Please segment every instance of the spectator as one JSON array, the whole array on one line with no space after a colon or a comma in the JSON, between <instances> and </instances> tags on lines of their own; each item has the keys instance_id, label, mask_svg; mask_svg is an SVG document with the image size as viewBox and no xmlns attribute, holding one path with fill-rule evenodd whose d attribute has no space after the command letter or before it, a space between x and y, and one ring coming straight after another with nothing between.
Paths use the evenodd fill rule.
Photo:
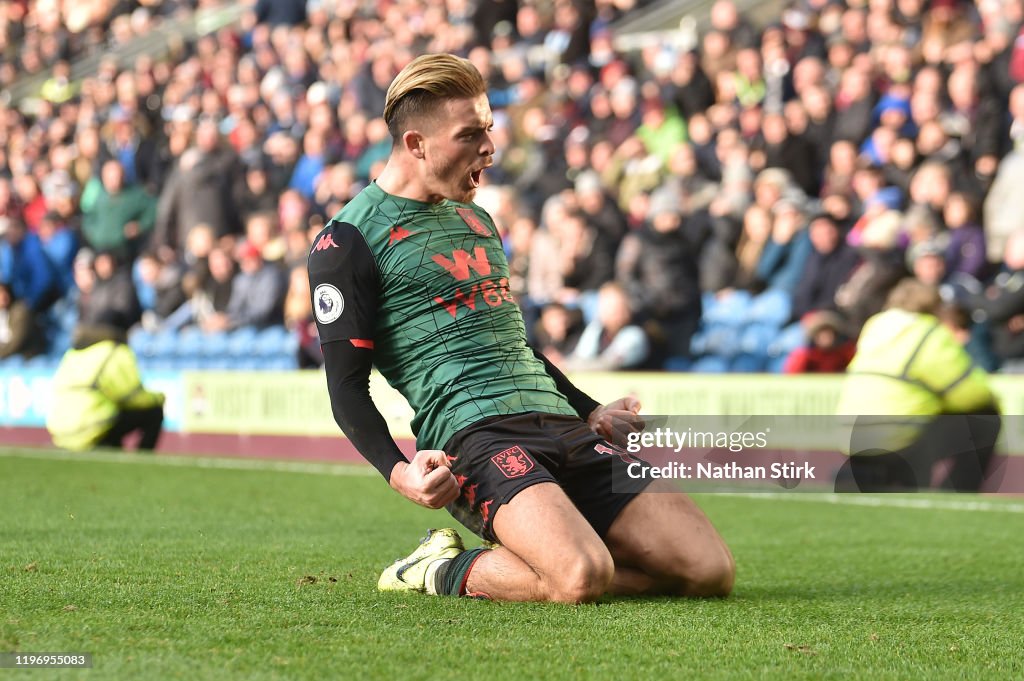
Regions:
<instances>
[{"instance_id":1,"label":"spectator","mask_svg":"<svg viewBox=\"0 0 1024 681\"><path fill-rule=\"evenodd\" d=\"M185 295L182 284L183 269L175 258L167 262L154 252L146 252L141 255L136 262L133 274L133 278L142 311L142 322L144 327L150 330L158 329L167 318L185 302Z\"/></svg>"},{"instance_id":2,"label":"spectator","mask_svg":"<svg viewBox=\"0 0 1024 681\"><path fill-rule=\"evenodd\" d=\"M669 193L660 193L652 198L647 221L644 228L627 236L621 247L616 265L616 278L628 295L631 311L639 317L652 322L658 327L658 335L666 340L664 347L655 352L652 361L657 362L667 356L688 356L691 337L698 327L701 313L701 298L698 266L694 255L696 250L682 230L682 219L678 200Z\"/></svg>"},{"instance_id":3,"label":"spectator","mask_svg":"<svg viewBox=\"0 0 1024 681\"><path fill-rule=\"evenodd\" d=\"M608 196L600 181L598 174L592 171L586 171L577 176L575 183L575 194L586 223L596 228L604 241L617 247L621 242L628 228L625 217L617 206Z\"/></svg>"},{"instance_id":4,"label":"spectator","mask_svg":"<svg viewBox=\"0 0 1024 681\"><path fill-rule=\"evenodd\" d=\"M203 331L214 332L248 326L260 328L283 323L283 303L286 292L284 277L276 266L264 261L257 246L246 242L239 247L238 256L240 271L234 277L231 287L231 295L226 312L213 314L202 323Z\"/></svg>"},{"instance_id":5,"label":"spectator","mask_svg":"<svg viewBox=\"0 0 1024 681\"><path fill-rule=\"evenodd\" d=\"M736 269L727 286L722 289L710 289L716 292L728 292L734 290L761 291L764 284L758 280L756 272L764 248L770 237L772 229L772 217L770 211L756 204L749 207L744 214L742 232L736 247Z\"/></svg>"},{"instance_id":6,"label":"spectator","mask_svg":"<svg viewBox=\"0 0 1024 681\"><path fill-rule=\"evenodd\" d=\"M690 143L682 143L670 149L667 166L669 174L663 185L677 192L683 201L686 214L693 214L708 209L719 193L715 184L700 168L695 150Z\"/></svg>"},{"instance_id":7,"label":"spectator","mask_svg":"<svg viewBox=\"0 0 1024 681\"><path fill-rule=\"evenodd\" d=\"M123 168L119 160L110 160L103 164L101 178L91 180L84 192L83 203L83 234L89 246L95 250L115 250L127 257L135 254L140 243L153 228L156 214L156 201L140 186L126 186Z\"/></svg>"},{"instance_id":8,"label":"spectator","mask_svg":"<svg viewBox=\"0 0 1024 681\"><path fill-rule=\"evenodd\" d=\"M209 320L225 317L232 294L232 287L235 275L235 263L225 249L211 246L205 258L198 258L182 278L182 289L188 300L166 319L164 327L173 330L195 323L201 328L205 328Z\"/></svg>"},{"instance_id":9,"label":"spectator","mask_svg":"<svg viewBox=\"0 0 1024 681\"><path fill-rule=\"evenodd\" d=\"M963 273L979 280L983 278L988 267L986 256L984 229L976 222L976 208L972 198L968 195L960 192L953 192L944 206L943 217L946 227L950 230L949 241L945 254L948 271L952 273Z\"/></svg>"},{"instance_id":10,"label":"spectator","mask_svg":"<svg viewBox=\"0 0 1024 681\"><path fill-rule=\"evenodd\" d=\"M560 248L559 252L563 289L561 297L567 300L588 294L593 295L600 286L614 278L614 246L592 226L588 225L581 213L572 210L564 216L560 231Z\"/></svg>"},{"instance_id":11,"label":"spectator","mask_svg":"<svg viewBox=\"0 0 1024 681\"><path fill-rule=\"evenodd\" d=\"M784 200L776 204L774 211L772 232L762 252L756 271L756 275L767 289L779 289L793 295L813 248L809 236L803 208L791 200Z\"/></svg>"},{"instance_id":12,"label":"spectator","mask_svg":"<svg viewBox=\"0 0 1024 681\"><path fill-rule=\"evenodd\" d=\"M278 231L290 231L307 227L310 216L309 204L303 196L295 190L289 189L281 192L277 209L277 225L271 221L268 235L272 237ZM247 238L251 238L249 226L254 214L250 214L249 218L246 220ZM328 219L334 215L324 215L324 219Z\"/></svg>"},{"instance_id":13,"label":"spectator","mask_svg":"<svg viewBox=\"0 0 1024 681\"><path fill-rule=\"evenodd\" d=\"M671 75L672 89L672 101L684 119L688 120L696 114L705 112L714 103L714 96L712 84L701 67L697 51L690 50L679 55Z\"/></svg>"},{"instance_id":14,"label":"spectator","mask_svg":"<svg viewBox=\"0 0 1024 681\"><path fill-rule=\"evenodd\" d=\"M64 219L59 213L51 211L44 216L37 233L43 250L51 262L59 282L59 294L62 298L74 286L73 275L73 263L79 247L78 239L75 233L66 226Z\"/></svg>"},{"instance_id":15,"label":"spectator","mask_svg":"<svg viewBox=\"0 0 1024 681\"><path fill-rule=\"evenodd\" d=\"M950 104L940 117L943 129L959 140L970 168L980 176L989 180L994 176L998 161L1002 123L1005 111L1002 105L984 91L977 65L969 62L955 66L948 79L947 88Z\"/></svg>"},{"instance_id":16,"label":"spectator","mask_svg":"<svg viewBox=\"0 0 1024 681\"><path fill-rule=\"evenodd\" d=\"M202 119L196 128L195 145L182 154L160 195L152 244L155 247L164 246L179 249L186 243L189 231L198 224L209 224L217 237L240 233L237 211L232 200L232 189L235 185L239 168L235 151L222 144L217 122L211 119Z\"/></svg>"},{"instance_id":17,"label":"spectator","mask_svg":"<svg viewBox=\"0 0 1024 681\"><path fill-rule=\"evenodd\" d=\"M15 177L14 186L21 212L21 218L30 231L35 232L43 216L47 211L46 201L34 177L26 174Z\"/></svg>"},{"instance_id":18,"label":"spectator","mask_svg":"<svg viewBox=\"0 0 1024 681\"><path fill-rule=\"evenodd\" d=\"M799 319L814 311L835 310L835 292L849 277L860 260L854 249L846 244L838 227L830 216L818 216L812 220L808 229L812 250L808 257L802 274L794 292L792 310L793 319Z\"/></svg>"},{"instance_id":19,"label":"spectator","mask_svg":"<svg viewBox=\"0 0 1024 681\"><path fill-rule=\"evenodd\" d=\"M849 320L852 330L859 330L870 317L880 311L884 300L894 286L907 275L903 260L902 251L898 244L899 230L902 217L898 211L887 211L871 219L863 229L857 249L862 261L836 292L835 300L840 312Z\"/></svg>"},{"instance_id":20,"label":"spectator","mask_svg":"<svg viewBox=\"0 0 1024 681\"><path fill-rule=\"evenodd\" d=\"M854 198L854 177L857 167L857 148L855 144L846 140L840 140L833 143L829 149L828 162L825 171L822 194L839 194L850 198Z\"/></svg>"},{"instance_id":21,"label":"spectator","mask_svg":"<svg viewBox=\"0 0 1024 681\"><path fill-rule=\"evenodd\" d=\"M741 15L735 3L731 0L716 0L710 11L710 22L713 29L722 32L728 36L730 44L743 48L754 46L759 41L755 30L748 20Z\"/></svg>"},{"instance_id":22,"label":"spectator","mask_svg":"<svg viewBox=\"0 0 1024 681\"><path fill-rule=\"evenodd\" d=\"M647 99L643 104L641 124L636 131L636 135L643 143L648 154L656 156L661 160L662 164L667 166L673 149L678 145L686 141L686 124L674 109L667 109L661 97Z\"/></svg>"},{"instance_id":23,"label":"spectator","mask_svg":"<svg viewBox=\"0 0 1024 681\"><path fill-rule=\"evenodd\" d=\"M533 219L523 216L517 216L511 223L503 238L504 247L509 265L509 287L514 299L519 303L527 320L527 329L532 318L531 314L533 303L529 298L528 284L530 277L531 248L535 241L537 226Z\"/></svg>"},{"instance_id":24,"label":"spectator","mask_svg":"<svg viewBox=\"0 0 1024 681\"><path fill-rule=\"evenodd\" d=\"M987 325L974 323L967 308L955 302L945 302L940 306L937 318L950 330L957 342L963 346L975 364L990 373L999 369L999 361L991 347L991 340Z\"/></svg>"},{"instance_id":25,"label":"spectator","mask_svg":"<svg viewBox=\"0 0 1024 681\"><path fill-rule=\"evenodd\" d=\"M0 283L8 284L14 297L25 302L33 312L42 312L49 308L60 294L60 282L53 265L47 256L37 235L26 231L25 225L18 216L0 217Z\"/></svg>"},{"instance_id":26,"label":"spectator","mask_svg":"<svg viewBox=\"0 0 1024 681\"><path fill-rule=\"evenodd\" d=\"M1024 184L1024 151L1014 151L1007 155L1001 162L996 176L984 204L983 224L989 262L997 262L1001 260L1011 234L1020 227L1020 216L1024 214L1024 192L1019 190Z\"/></svg>"},{"instance_id":27,"label":"spectator","mask_svg":"<svg viewBox=\"0 0 1024 681\"><path fill-rule=\"evenodd\" d=\"M282 235L283 251L282 264L291 272L296 267L306 264L312 243L309 237L309 233L318 234L322 229L325 223L317 216L312 216L306 225L292 226Z\"/></svg>"},{"instance_id":28,"label":"spectator","mask_svg":"<svg viewBox=\"0 0 1024 681\"><path fill-rule=\"evenodd\" d=\"M549 359L558 366L563 366L566 361L573 353L580 339L583 329L583 323L582 314L577 310L570 309L560 303L554 302L544 306L540 313L540 317L534 330L534 345Z\"/></svg>"},{"instance_id":29,"label":"spectator","mask_svg":"<svg viewBox=\"0 0 1024 681\"><path fill-rule=\"evenodd\" d=\"M615 151L601 179L605 186L618 187L619 207L628 212L630 204L637 195L649 193L658 187L662 180L662 168L660 160L656 156L648 155L643 144L637 137L628 137Z\"/></svg>"},{"instance_id":30,"label":"spectator","mask_svg":"<svg viewBox=\"0 0 1024 681\"><path fill-rule=\"evenodd\" d=\"M333 217L358 191L362 187L357 182L354 168L350 163L336 163L328 168L320 178L313 198L314 210L326 219ZM282 219L283 226L287 230L287 226Z\"/></svg>"},{"instance_id":31,"label":"spectator","mask_svg":"<svg viewBox=\"0 0 1024 681\"><path fill-rule=\"evenodd\" d=\"M736 70L732 77L738 104L742 107L758 107L764 102L767 90L763 75L763 67L760 54L756 48L750 47L745 47L738 50L736 54Z\"/></svg>"},{"instance_id":32,"label":"spectator","mask_svg":"<svg viewBox=\"0 0 1024 681\"><path fill-rule=\"evenodd\" d=\"M1004 271L998 275L979 300L973 302L981 310L991 330L994 350L1002 366L1001 371L1007 373L1024 373L1024 231L1018 230L1007 239L1003 261Z\"/></svg>"},{"instance_id":33,"label":"spectator","mask_svg":"<svg viewBox=\"0 0 1024 681\"><path fill-rule=\"evenodd\" d=\"M612 370L634 368L641 366L647 357L649 350L647 338L642 328L633 324L629 297L619 284L612 282L600 287L597 318L586 327L574 351L565 364L569 370Z\"/></svg>"},{"instance_id":34,"label":"spectator","mask_svg":"<svg viewBox=\"0 0 1024 681\"><path fill-rule=\"evenodd\" d=\"M813 146L801 136L793 135L788 132L785 116L777 112L767 112L763 118L761 133L764 145L764 168L784 168L790 173L798 187L808 196L816 196L820 188L820 180L818 176L818 166L817 153Z\"/></svg>"},{"instance_id":35,"label":"spectator","mask_svg":"<svg viewBox=\"0 0 1024 681\"><path fill-rule=\"evenodd\" d=\"M833 131L833 140L848 140L858 143L866 137L871 128L872 114L874 103L868 77L860 69L850 68L843 72L838 90L835 96L835 127Z\"/></svg>"},{"instance_id":36,"label":"spectator","mask_svg":"<svg viewBox=\"0 0 1024 681\"><path fill-rule=\"evenodd\" d=\"M272 27L281 26L297 26L306 21L307 3L303 0L257 0L251 16L246 20L249 25L265 24Z\"/></svg>"},{"instance_id":37,"label":"spectator","mask_svg":"<svg viewBox=\"0 0 1024 681\"><path fill-rule=\"evenodd\" d=\"M911 270L916 280L928 286L938 289L947 280L947 270L943 247L935 241L925 241L913 246L908 252L908 259L911 265Z\"/></svg>"},{"instance_id":38,"label":"spectator","mask_svg":"<svg viewBox=\"0 0 1024 681\"><path fill-rule=\"evenodd\" d=\"M926 210L928 214L938 222L938 216L942 215L943 210L953 188L951 173L948 166L934 161L927 161L919 167L911 181L910 192L911 206L919 207Z\"/></svg>"},{"instance_id":39,"label":"spectator","mask_svg":"<svg viewBox=\"0 0 1024 681\"><path fill-rule=\"evenodd\" d=\"M136 121L134 113L116 104L111 113L104 140L105 144L105 151L109 158L119 161L123 171L123 185L140 185L148 189L151 185L156 151L155 144L152 136L147 134L145 121Z\"/></svg>"},{"instance_id":40,"label":"spectator","mask_svg":"<svg viewBox=\"0 0 1024 681\"><path fill-rule=\"evenodd\" d=\"M107 251L97 253L92 263L93 280L87 290L82 289L79 301L79 319L81 323L88 325L98 324L100 320L106 320L125 330L129 329L141 319L141 309L130 269L114 252Z\"/></svg>"},{"instance_id":41,"label":"spectator","mask_svg":"<svg viewBox=\"0 0 1024 681\"><path fill-rule=\"evenodd\" d=\"M263 260L271 262L278 262L283 258L285 250L285 244L278 229L277 216L272 213L260 213L251 215L245 226L245 242L258 249Z\"/></svg>"},{"instance_id":42,"label":"spectator","mask_svg":"<svg viewBox=\"0 0 1024 681\"><path fill-rule=\"evenodd\" d=\"M808 373L843 373L856 352L856 345L848 336L845 330L846 323L836 312L822 310L806 315L800 322L808 342L788 355L783 366L783 373L791 374Z\"/></svg>"},{"instance_id":43,"label":"spectator","mask_svg":"<svg viewBox=\"0 0 1024 681\"><path fill-rule=\"evenodd\" d=\"M826 88L820 85L806 87L799 100L805 110L807 118L807 126L803 136L813 147L817 161L816 168L820 176L830 158L830 150L833 145L832 134L836 117L831 98Z\"/></svg>"},{"instance_id":44,"label":"spectator","mask_svg":"<svg viewBox=\"0 0 1024 681\"><path fill-rule=\"evenodd\" d=\"M284 324L298 339L297 364L300 369L317 368L323 365L323 353L320 345L318 332L310 303L311 297L308 275L305 264L293 268L290 275L288 289L284 304Z\"/></svg>"},{"instance_id":45,"label":"spectator","mask_svg":"<svg viewBox=\"0 0 1024 681\"><path fill-rule=\"evenodd\" d=\"M320 133L311 131L304 136L304 150L294 170L289 184L290 188L298 191L307 199L311 199L314 195L316 183L325 169L327 162L325 152L325 141Z\"/></svg>"},{"instance_id":46,"label":"spectator","mask_svg":"<svg viewBox=\"0 0 1024 681\"><path fill-rule=\"evenodd\" d=\"M590 51L589 34L585 18L581 13L581 7L570 0L560 0L555 3L554 12L554 24L553 28L546 37L543 43L553 61L563 64L572 64L584 59Z\"/></svg>"},{"instance_id":47,"label":"spectator","mask_svg":"<svg viewBox=\"0 0 1024 681\"><path fill-rule=\"evenodd\" d=\"M268 168L269 162L261 157L246 165L245 170L235 187L234 196L234 203L238 208L239 221L243 224L247 224L251 216L256 213L273 212L278 209L278 191L269 185Z\"/></svg>"},{"instance_id":48,"label":"spectator","mask_svg":"<svg viewBox=\"0 0 1024 681\"><path fill-rule=\"evenodd\" d=\"M44 336L34 313L28 305L13 296L10 286L0 282L0 360L16 355L28 358L45 351Z\"/></svg>"},{"instance_id":49,"label":"spectator","mask_svg":"<svg viewBox=\"0 0 1024 681\"><path fill-rule=\"evenodd\" d=\"M952 46L969 42L972 37L973 28L970 22L963 20L962 9L956 0L933 0L923 20L920 51L922 57L928 64L941 64L947 59L949 50Z\"/></svg>"}]
</instances>

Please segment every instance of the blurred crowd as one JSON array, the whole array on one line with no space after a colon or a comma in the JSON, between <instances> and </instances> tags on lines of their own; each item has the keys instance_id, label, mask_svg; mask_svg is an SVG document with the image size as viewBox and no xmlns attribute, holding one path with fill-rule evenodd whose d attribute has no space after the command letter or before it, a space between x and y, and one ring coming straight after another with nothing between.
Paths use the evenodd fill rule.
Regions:
<instances>
[{"instance_id":1,"label":"blurred crowd","mask_svg":"<svg viewBox=\"0 0 1024 681\"><path fill-rule=\"evenodd\" d=\"M706 310L736 300L782 300L778 331L797 328L802 340L780 370L842 371L860 328L899 280L910 276L941 290L948 318L982 366L1012 370L1024 357L1024 11L1021 0L797 0L766 28L754 28L730 0L718 0L691 50L660 40L634 54L615 51L611 25L636 8L637 0L257 0L238 24L173 48L168 58L139 58L127 69L106 58L86 79L72 83L68 62L134 39L163 18L188 16L195 3L119 0L18 2L0 1L0 87L28 73L50 73L30 114L0 103L0 355L52 351L69 321L116 317L122 327L164 331L194 326L208 333L285 324L298 337L300 367L320 362L304 266L311 239L331 217L381 170L392 144L381 115L387 85L418 54L443 51L467 56L485 76L495 117L496 160L476 198L504 232L514 294L523 308L531 340L567 369L692 367L695 339L707 324Z\"/></svg>"},{"instance_id":2,"label":"blurred crowd","mask_svg":"<svg viewBox=\"0 0 1024 681\"><path fill-rule=\"evenodd\" d=\"M208 3L185 0L4 0L0 5L0 89L9 86L19 78L44 73L52 75L45 94L53 95L57 89L74 87L67 79L69 65L74 60L115 50L144 35L167 18L191 16L193 9Z\"/></svg>"}]
</instances>

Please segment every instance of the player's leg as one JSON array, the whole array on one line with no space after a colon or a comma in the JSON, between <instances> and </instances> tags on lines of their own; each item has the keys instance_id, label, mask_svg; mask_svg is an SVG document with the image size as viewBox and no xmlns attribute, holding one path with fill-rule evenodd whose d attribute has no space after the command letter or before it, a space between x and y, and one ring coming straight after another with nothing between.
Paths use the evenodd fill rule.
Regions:
<instances>
[{"instance_id":1,"label":"player's leg","mask_svg":"<svg viewBox=\"0 0 1024 681\"><path fill-rule=\"evenodd\" d=\"M462 493L448 508L454 517L482 538L499 542L499 549L462 551L461 541L437 531L415 553L394 563L382 574L378 588L449 594L483 594L495 600L581 602L594 600L605 593L614 573L614 562L603 541L560 487L551 472L560 469L565 449L560 439L566 421L580 423L567 417L557 418L536 414L524 414L487 420L460 432L446 448L451 467Z\"/></svg>"},{"instance_id":2,"label":"player's leg","mask_svg":"<svg viewBox=\"0 0 1024 681\"><path fill-rule=\"evenodd\" d=\"M593 601L606 592L613 576L614 566L611 555L600 538L557 484L546 482L527 487L497 510L493 522L493 532L502 546L479 556L468 577L467 592L484 594L495 600L530 601L551 601L573 603Z\"/></svg>"},{"instance_id":3,"label":"player's leg","mask_svg":"<svg viewBox=\"0 0 1024 681\"><path fill-rule=\"evenodd\" d=\"M614 593L659 593L701 597L727 596L732 589L735 573L734 559L725 543L703 512L690 498L667 483L657 481L627 504L612 523L605 537L605 541L616 565L616 576L611 588Z\"/></svg>"},{"instance_id":4,"label":"player's leg","mask_svg":"<svg viewBox=\"0 0 1024 681\"><path fill-rule=\"evenodd\" d=\"M659 593L692 596L725 596L731 591L734 577L734 561L723 540L699 507L687 496L664 481L653 481L643 475L636 476L637 466L646 467L644 463L597 437L585 425L566 434L570 455L560 480L568 495L605 542L615 562L616 569L611 591L617 594Z\"/></svg>"}]
</instances>

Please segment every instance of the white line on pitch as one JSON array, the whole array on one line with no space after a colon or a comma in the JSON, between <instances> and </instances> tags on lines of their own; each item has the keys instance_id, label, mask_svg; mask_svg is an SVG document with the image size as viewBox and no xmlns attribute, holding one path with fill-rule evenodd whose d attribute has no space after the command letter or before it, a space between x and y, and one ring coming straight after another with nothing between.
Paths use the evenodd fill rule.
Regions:
<instances>
[{"instance_id":1,"label":"white line on pitch","mask_svg":"<svg viewBox=\"0 0 1024 681\"><path fill-rule=\"evenodd\" d=\"M371 477L377 475L376 470L369 466L362 465L256 459L206 457L96 452L83 452L79 453L56 450L23 450L0 451L0 457L58 461L81 461L103 463L117 463L236 470L272 471L345 476Z\"/></svg>"},{"instance_id":2,"label":"white line on pitch","mask_svg":"<svg viewBox=\"0 0 1024 681\"><path fill-rule=\"evenodd\" d=\"M995 503L983 500L975 500L924 498L912 498L888 495L880 496L868 496L852 494L817 493L792 493L788 494L775 492L754 493L750 492L729 492L724 495L754 499L777 500L875 507L906 508L927 510L978 511L1014 513L1024 513L1024 504L1014 503Z\"/></svg>"}]
</instances>

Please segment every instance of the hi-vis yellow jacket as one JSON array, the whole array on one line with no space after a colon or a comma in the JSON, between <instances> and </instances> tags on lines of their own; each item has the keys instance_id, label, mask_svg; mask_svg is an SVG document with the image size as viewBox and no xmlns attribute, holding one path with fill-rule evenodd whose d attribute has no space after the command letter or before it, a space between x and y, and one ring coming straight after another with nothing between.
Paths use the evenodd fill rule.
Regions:
<instances>
[{"instance_id":1,"label":"hi-vis yellow jacket","mask_svg":"<svg viewBox=\"0 0 1024 681\"><path fill-rule=\"evenodd\" d=\"M848 367L837 411L841 415L858 416L858 427L868 424L879 427L878 443L881 450L895 451L911 443L931 418L943 414L966 414L997 406L997 401L990 388L987 372L974 365L970 357L951 332L932 315L893 309L874 315L865 325L858 341L856 354Z\"/></svg>"},{"instance_id":2,"label":"hi-vis yellow jacket","mask_svg":"<svg viewBox=\"0 0 1024 681\"><path fill-rule=\"evenodd\" d=\"M69 350L62 359L53 381L54 394L46 425L56 446L76 450L83 450L94 446L112 427L119 413L124 410L145 409L164 404L163 393L147 391L143 386L134 353L127 345L110 340L104 340L80 349Z\"/></svg>"}]
</instances>

